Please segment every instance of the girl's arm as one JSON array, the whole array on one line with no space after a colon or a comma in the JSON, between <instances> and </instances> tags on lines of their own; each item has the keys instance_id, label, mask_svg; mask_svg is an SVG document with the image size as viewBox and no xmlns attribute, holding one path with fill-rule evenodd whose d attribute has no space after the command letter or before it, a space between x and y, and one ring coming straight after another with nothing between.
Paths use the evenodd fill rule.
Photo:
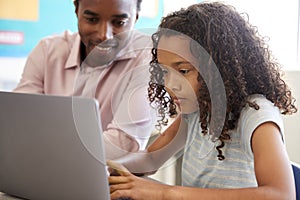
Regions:
<instances>
[{"instance_id":1,"label":"girl's arm","mask_svg":"<svg viewBox=\"0 0 300 200\"><path fill-rule=\"evenodd\" d=\"M153 152L158 150L169 144L173 139L179 131L180 123L184 122L182 120L182 118L180 114L162 134L161 134L148 146L147 151L149 152Z\"/></svg>"},{"instance_id":2,"label":"girl's arm","mask_svg":"<svg viewBox=\"0 0 300 200\"><path fill-rule=\"evenodd\" d=\"M187 128L187 124L182 120L181 115L175 119L175 120L163 133L156 138L154 142L150 144L146 151L138 152L132 152L122 157L113 161L125 166L131 173L138 175L145 175L152 174L158 170L167 160L178 152L183 148L185 144Z\"/></svg>"},{"instance_id":3,"label":"girl's arm","mask_svg":"<svg viewBox=\"0 0 300 200\"><path fill-rule=\"evenodd\" d=\"M268 122L259 126L254 132L252 138L252 147L254 155L255 171L256 177L258 184L258 188L230 189L204 189L196 188L174 187L170 187L168 191L170 195L166 198L161 199L187 199L191 200L196 199L205 199L207 200L220 199L221 196L223 200L230 199L230 200L241 199L248 200L253 199L257 200L261 199L266 200L290 200L295 199L295 188L291 165L278 128L274 123Z\"/></svg>"},{"instance_id":4,"label":"girl's arm","mask_svg":"<svg viewBox=\"0 0 300 200\"><path fill-rule=\"evenodd\" d=\"M291 165L287 153L285 149L279 129L273 122L268 122L257 127L252 136L252 147L254 155L255 169L256 178L259 186L254 188L230 189L214 189L196 188L177 186L171 186L159 184L154 182L137 177L129 173L125 173L123 176L117 177L110 177L109 179L111 186L111 195L112 199L123 196L129 197L135 200L150 200L154 199L159 200L179 200L183 199L194 200L213 200L217 199L230 200L261 200L295 200L295 191L294 182Z\"/></svg>"}]
</instances>

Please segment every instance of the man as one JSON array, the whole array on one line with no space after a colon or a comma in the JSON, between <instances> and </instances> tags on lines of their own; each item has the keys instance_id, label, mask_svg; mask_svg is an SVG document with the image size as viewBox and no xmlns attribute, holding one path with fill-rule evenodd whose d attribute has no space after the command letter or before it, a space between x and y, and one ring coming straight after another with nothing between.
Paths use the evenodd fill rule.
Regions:
<instances>
[{"instance_id":1,"label":"man","mask_svg":"<svg viewBox=\"0 0 300 200\"><path fill-rule=\"evenodd\" d=\"M150 37L132 30L139 16L141 0L74 0L75 10L78 21L78 33L73 33L66 31L61 35L48 37L40 41L28 57L21 79L14 92L36 93L71 96L83 96L95 98L99 101L102 124L106 146L106 154L110 160L121 156L126 153L144 149L152 130L151 110L147 100L148 64L151 59L151 49L152 43Z\"/></svg>"}]
</instances>

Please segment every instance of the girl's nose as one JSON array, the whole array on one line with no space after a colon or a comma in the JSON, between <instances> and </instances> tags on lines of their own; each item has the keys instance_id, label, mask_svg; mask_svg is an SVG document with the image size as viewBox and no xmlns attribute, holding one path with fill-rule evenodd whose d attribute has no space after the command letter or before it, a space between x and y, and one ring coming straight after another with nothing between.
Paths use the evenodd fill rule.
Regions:
<instances>
[{"instance_id":1,"label":"girl's nose","mask_svg":"<svg viewBox=\"0 0 300 200\"><path fill-rule=\"evenodd\" d=\"M181 85L182 77L177 73L173 70L169 70L169 72L165 77L165 84L167 88L173 92L179 91L181 89Z\"/></svg>"}]
</instances>

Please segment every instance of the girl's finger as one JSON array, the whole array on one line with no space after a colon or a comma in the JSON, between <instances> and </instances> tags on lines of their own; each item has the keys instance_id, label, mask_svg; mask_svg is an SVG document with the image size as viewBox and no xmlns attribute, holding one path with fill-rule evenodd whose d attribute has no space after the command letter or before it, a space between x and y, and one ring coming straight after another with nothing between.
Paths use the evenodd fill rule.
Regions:
<instances>
[{"instance_id":1,"label":"girl's finger","mask_svg":"<svg viewBox=\"0 0 300 200\"><path fill-rule=\"evenodd\" d=\"M122 184L110 185L110 193L112 193L118 190L126 190L131 188L130 184L124 183L126 184Z\"/></svg>"},{"instance_id":2,"label":"girl's finger","mask_svg":"<svg viewBox=\"0 0 300 200\"><path fill-rule=\"evenodd\" d=\"M109 167L114 170L117 174L124 176L129 175L130 173L127 168L126 168L122 165L116 162L109 160L107 160L107 163L108 167Z\"/></svg>"},{"instance_id":3,"label":"girl's finger","mask_svg":"<svg viewBox=\"0 0 300 200\"><path fill-rule=\"evenodd\" d=\"M118 190L116 191L111 193L111 199L114 200L122 199L126 199L130 200L133 199L130 194L131 192L128 190Z\"/></svg>"},{"instance_id":4,"label":"girl's finger","mask_svg":"<svg viewBox=\"0 0 300 200\"><path fill-rule=\"evenodd\" d=\"M127 177L123 176L109 176L108 179L110 185L117 184L125 183L129 182L129 179Z\"/></svg>"}]
</instances>

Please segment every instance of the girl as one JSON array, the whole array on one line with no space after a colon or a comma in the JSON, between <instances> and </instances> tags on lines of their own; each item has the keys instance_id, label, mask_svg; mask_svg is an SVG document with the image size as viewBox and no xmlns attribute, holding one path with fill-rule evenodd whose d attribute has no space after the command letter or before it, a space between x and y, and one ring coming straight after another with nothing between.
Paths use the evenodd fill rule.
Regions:
<instances>
[{"instance_id":1,"label":"girl","mask_svg":"<svg viewBox=\"0 0 300 200\"><path fill-rule=\"evenodd\" d=\"M113 162L107 162L121 176L109 176L111 198L128 197L135 200L190 199L204 200L217 199L270 199L274 200L295 199L295 193L292 169L283 141L284 137L283 123L280 114L291 114L297 112L291 92L281 77L279 64L272 59L270 51L254 27L230 6L217 2L212 3L200 3L170 14L162 20L158 30L153 36L153 58L150 69L151 75L151 80L149 84L149 98L151 103L157 107L160 117L159 126L166 124L168 116L178 113L175 122L141 155L128 156L127 160L119 160L129 171ZM129 172L153 171L182 146L185 142L182 169L182 186L173 186L165 185L135 176Z\"/></svg>"}]
</instances>

